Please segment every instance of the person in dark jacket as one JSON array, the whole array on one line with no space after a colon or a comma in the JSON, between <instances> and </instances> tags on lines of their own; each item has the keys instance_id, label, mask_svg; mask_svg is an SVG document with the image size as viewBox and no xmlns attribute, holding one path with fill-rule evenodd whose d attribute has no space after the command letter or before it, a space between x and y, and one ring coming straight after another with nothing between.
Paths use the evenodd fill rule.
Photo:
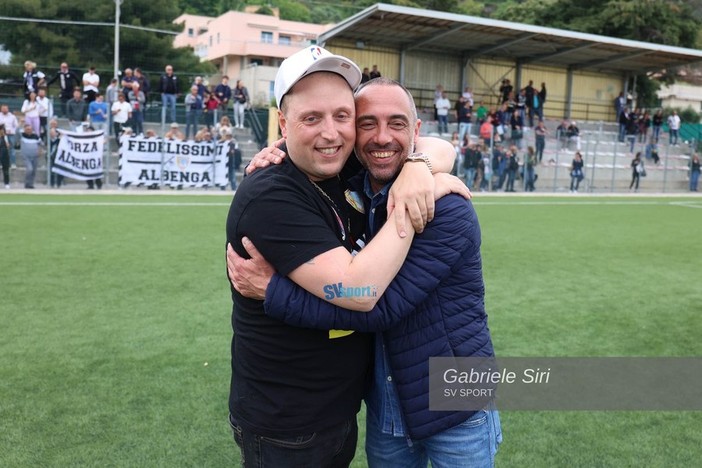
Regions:
<instances>
[{"instance_id":1,"label":"person in dark jacket","mask_svg":"<svg viewBox=\"0 0 702 468\"><path fill-rule=\"evenodd\" d=\"M501 436L498 413L489 406L479 411L429 411L429 359L433 357L490 357L494 355L484 307L484 291L480 253L480 229L475 211L470 202L456 195L449 195L437 200L434 220L413 241L405 263L376 306L369 313L358 313L337 307L305 291L284 276L274 274L265 291L251 289L253 296L266 294L266 314L295 326L322 329L342 329L384 332L376 334L374 384L367 400L366 452L370 466L426 466L429 459L433 466L492 466ZM353 191L364 195L364 211L369 215L367 236L372 237L385 223L387 193L403 162L389 164L377 156L387 148L409 152L420 130L411 94L398 83L376 78L356 91L357 125L356 154L368 171L349 182ZM230 251L229 267L235 287L246 288L242 283L256 278L256 284L266 284L256 276L261 274L255 266L266 261L251 247L252 260L243 260Z\"/></svg>"},{"instance_id":2,"label":"person in dark jacket","mask_svg":"<svg viewBox=\"0 0 702 468\"><path fill-rule=\"evenodd\" d=\"M176 98L178 94L178 83L177 78L174 74L172 65L167 65L165 68L165 73L160 77L159 84L159 92L161 93L162 101L162 123L166 122L166 113L168 109L171 124L176 121Z\"/></svg>"},{"instance_id":3,"label":"person in dark jacket","mask_svg":"<svg viewBox=\"0 0 702 468\"><path fill-rule=\"evenodd\" d=\"M60 68L54 76L47 83L47 87L58 81L59 85L59 95L61 103L61 116L65 117L67 113L67 103L73 96L73 92L80 83L79 78L76 73L69 69L68 63L64 62L60 64Z\"/></svg>"}]
</instances>

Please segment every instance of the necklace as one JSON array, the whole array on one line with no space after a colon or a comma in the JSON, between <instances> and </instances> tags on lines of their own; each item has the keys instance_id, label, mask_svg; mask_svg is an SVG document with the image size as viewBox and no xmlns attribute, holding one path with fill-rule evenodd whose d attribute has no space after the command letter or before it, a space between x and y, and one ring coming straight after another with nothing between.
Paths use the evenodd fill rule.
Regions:
<instances>
[{"instance_id":1,"label":"necklace","mask_svg":"<svg viewBox=\"0 0 702 468\"><path fill-rule=\"evenodd\" d=\"M316 189L330 204L339 225L341 233L342 241L346 241L346 232L351 232L350 223L350 219L347 217L346 229L340 215L341 211L337 205L329 195L320 187L315 182L308 178L310 182Z\"/></svg>"}]
</instances>

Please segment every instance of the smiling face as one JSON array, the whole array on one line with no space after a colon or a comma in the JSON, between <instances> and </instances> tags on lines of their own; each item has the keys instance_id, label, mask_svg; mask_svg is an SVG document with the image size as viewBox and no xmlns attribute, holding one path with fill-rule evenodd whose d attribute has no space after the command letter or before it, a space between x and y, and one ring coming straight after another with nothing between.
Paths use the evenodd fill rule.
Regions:
<instances>
[{"instance_id":1,"label":"smiling face","mask_svg":"<svg viewBox=\"0 0 702 468\"><path fill-rule=\"evenodd\" d=\"M413 150L419 134L421 123L417 118L416 109L409 95L397 84L373 81L357 92L356 99L357 125L356 154L363 165L369 170L372 189L376 192L393 180L400 171L407 157Z\"/></svg>"},{"instance_id":2,"label":"smiling face","mask_svg":"<svg viewBox=\"0 0 702 468\"><path fill-rule=\"evenodd\" d=\"M352 91L348 83L338 74L326 72L315 72L298 81L288 93L284 96L279 113L279 117L282 134L286 139L289 157L311 180L316 181L327 179L338 175L352 150L355 138L354 103Z\"/></svg>"}]
</instances>

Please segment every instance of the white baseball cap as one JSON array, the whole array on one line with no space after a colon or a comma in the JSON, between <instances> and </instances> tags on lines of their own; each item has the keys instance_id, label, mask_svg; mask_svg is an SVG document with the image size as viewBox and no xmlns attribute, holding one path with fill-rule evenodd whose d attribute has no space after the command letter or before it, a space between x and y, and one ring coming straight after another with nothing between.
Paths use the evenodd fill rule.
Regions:
<instances>
[{"instance_id":1,"label":"white baseball cap","mask_svg":"<svg viewBox=\"0 0 702 468\"><path fill-rule=\"evenodd\" d=\"M320 46L309 46L284 60L281 65L276 76L274 91L278 107L280 107L282 99L299 80L312 73L322 71L332 72L341 75L348 83L353 90L361 83L361 72L357 65L346 57L335 55Z\"/></svg>"}]
</instances>

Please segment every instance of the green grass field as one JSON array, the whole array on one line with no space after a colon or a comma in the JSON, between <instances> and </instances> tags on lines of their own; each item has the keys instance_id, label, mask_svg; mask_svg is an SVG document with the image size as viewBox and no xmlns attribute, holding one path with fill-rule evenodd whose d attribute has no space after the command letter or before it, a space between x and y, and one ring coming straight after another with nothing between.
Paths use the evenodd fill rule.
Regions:
<instances>
[{"instance_id":1,"label":"green grass field","mask_svg":"<svg viewBox=\"0 0 702 468\"><path fill-rule=\"evenodd\" d=\"M1 194L0 199L0 397L0 467L76 466L192 467L237 465L238 455L226 422L229 379L230 303L224 263L224 227L230 196L62 195ZM496 352L501 356L702 356L702 198L477 197L475 203L482 226L486 300ZM501 412L504 440L497 457L498 467L696 467L702 457L702 412L506 412ZM354 466L365 466L361 440Z\"/></svg>"}]
</instances>

